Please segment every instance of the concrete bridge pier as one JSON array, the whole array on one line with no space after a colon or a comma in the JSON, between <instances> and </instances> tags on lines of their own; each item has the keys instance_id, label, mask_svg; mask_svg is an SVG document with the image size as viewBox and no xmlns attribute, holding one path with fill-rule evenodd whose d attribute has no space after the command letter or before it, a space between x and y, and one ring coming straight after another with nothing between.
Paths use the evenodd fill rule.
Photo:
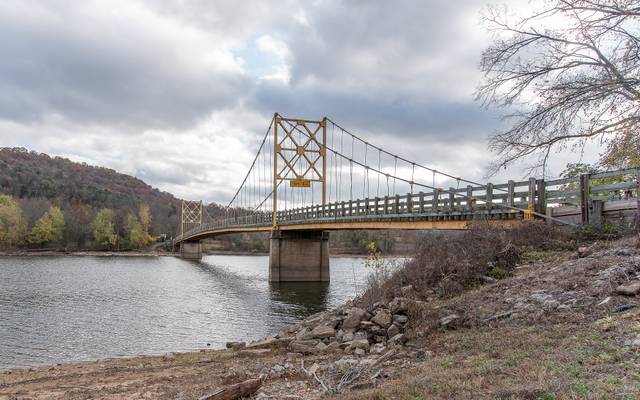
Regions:
<instances>
[{"instance_id":1,"label":"concrete bridge pier","mask_svg":"<svg viewBox=\"0 0 640 400\"><path fill-rule=\"evenodd\" d=\"M184 259L194 260L198 260L202 259L202 249L200 241L184 241L180 243L180 257Z\"/></svg>"},{"instance_id":2,"label":"concrete bridge pier","mask_svg":"<svg viewBox=\"0 0 640 400\"><path fill-rule=\"evenodd\" d=\"M329 282L330 278L329 271L329 233L325 231L282 231L276 230L271 232L270 245L269 274L269 282Z\"/></svg>"}]
</instances>

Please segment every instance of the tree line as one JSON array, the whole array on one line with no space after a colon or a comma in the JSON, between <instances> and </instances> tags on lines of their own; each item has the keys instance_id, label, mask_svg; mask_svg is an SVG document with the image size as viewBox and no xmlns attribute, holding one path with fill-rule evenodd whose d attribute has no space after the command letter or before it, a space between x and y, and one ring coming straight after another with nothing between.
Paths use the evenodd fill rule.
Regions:
<instances>
[{"instance_id":1,"label":"tree line","mask_svg":"<svg viewBox=\"0 0 640 400\"><path fill-rule=\"evenodd\" d=\"M136 213L129 211L121 222L116 217L116 213L111 208L101 208L91 217L91 210L85 206L79 205L72 207L66 204L67 214L59 205L51 204L31 225L19 200L10 195L0 195L0 248L5 250L18 249L67 249L88 248L98 250L124 250L141 249L155 241L150 232L152 220L150 208L147 204L141 204ZM87 236L80 244L78 240L79 228L78 223L82 224L80 231L85 230Z\"/></svg>"}]
</instances>

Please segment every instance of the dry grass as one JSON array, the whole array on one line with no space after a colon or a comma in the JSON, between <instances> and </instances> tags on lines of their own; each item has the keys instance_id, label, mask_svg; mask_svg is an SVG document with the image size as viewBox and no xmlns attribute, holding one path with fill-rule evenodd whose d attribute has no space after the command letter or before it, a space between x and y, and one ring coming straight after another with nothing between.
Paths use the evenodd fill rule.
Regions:
<instances>
[{"instance_id":1,"label":"dry grass","mask_svg":"<svg viewBox=\"0 0 640 400\"><path fill-rule=\"evenodd\" d=\"M473 330L462 330L434 333L423 344L433 355L419 365L392 378L377 388L347 394L339 397L346 400L395 399L471 399L475 398L498 399L640 399L640 353L621 344L633 328L633 320L640 321L640 313L615 317L621 320L617 329L605 328L600 320L585 324L572 323L504 325ZM640 330L637 321L634 329Z\"/></svg>"},{"instance_id":2,"label":"dry grass","mask_svg":"<svg viewBox=\"0 0 640 400\"><path fill-rule=\"evenodd\" d=\"M567 250L578 246L570 231L540 222L526 222L510 229L495 227L480 223L472 224L469 230L454 234L449 233L426 235L422 238L414 256L400 268L391 273L383 269L374 274L369 283L369 288L359 301L363 304L368 305L382 298L390 299L400 294L400 288L412 284L417 291L418 298L429 298L434 294L443 298L455 296L490 279L501 279L511 275L515 267L521 262L524 253L535 251Z\"/></svg>"}]
</instances>

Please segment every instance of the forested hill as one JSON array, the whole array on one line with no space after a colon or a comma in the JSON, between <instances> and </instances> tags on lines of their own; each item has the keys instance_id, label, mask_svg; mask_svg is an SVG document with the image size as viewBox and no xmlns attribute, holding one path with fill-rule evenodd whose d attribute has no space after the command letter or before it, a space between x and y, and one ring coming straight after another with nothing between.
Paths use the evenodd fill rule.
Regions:
<instances>
[{"instance_id":1,"label":"forested hill","mask_svg":"<svg viewBox=\"0 0 640 400\"><path fill-rule=\"evenodd\" d=\"M139 179L106 168L91 166L84 163L77 163L61 157L54 157L20 148L0 148L0 193L12 196L18 200L28 224L32 225L52 204L62 209L65 219L67 241L77 242L79 247L84 247L84 242L90 240L88 227L98 210L106 207L114 211L114 223L116 230L124 229L124 219L128 213L137 213L141 205L145 204L149 207L151 215L150 234L157 235L163 233L174 233L179 222L180 215L180 200L169 193L155 189Z\"/></svg>"}]
</instances>

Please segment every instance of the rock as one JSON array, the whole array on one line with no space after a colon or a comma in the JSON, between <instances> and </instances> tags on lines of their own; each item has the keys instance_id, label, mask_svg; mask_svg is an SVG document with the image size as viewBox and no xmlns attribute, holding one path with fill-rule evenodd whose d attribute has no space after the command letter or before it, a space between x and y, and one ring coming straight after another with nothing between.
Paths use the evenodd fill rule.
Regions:
<instances>
[{"instance_id":1,"label":"rock","mask_svg":"<svg viewBox=\"0 0 640 400\"><path fill-rule=\"evenodd\" d=\"M412 285L408 285L400 288L400 292L403 297L408 297L412 295L415 291L414 286Z\"/></svg>"},{"instance_id":2,"label":"rock","mask_svg":"<svg viewBox=\"0 0 640 400\"><path fill-rule=\"evenodd\" d=\"M495 283L498 281L497 279L490 276L488 276L484 275L486 276L481 276L480 279L484 282L489 284L494 283Z\"/></svg>"},{"instance_id":3,"label":"rock","mask_svg":"<svg viewBox=\"0 0 640 400\"><path fill-rule=\"evenodd\" d=\"M374 342L379 343L384 343L387 341L387 337L386 334L384 335L377 335L373 337Z\"/></svg>"},{"instance_id":4,"label":"rock","mask_svg":"<svg viewBox=\"0 0 640 400\"><path fill-rule=\"evenodd\" d=\"M288 352L286 355L286 359L291 360L303 357L303 355L302 353L292 352Z\"/></svg>"},{"instance_id":5,"label":"rock","mask_svg":"<svg viewBox=\"0 0 640 400\"><path fill-rule=\"evenodd\" d=\"M590 248L585 246L582 246L578 248L577 255L580 258L586 257L590 255L591 254L591 250Z\"/></svg>"},{"instance_id":6,"label":"rock","mask_svg":"<svg viewBox=\"0 0 640 400\"><path fill-rule=\"evenodd\" d=\"M341 341L344 335L344 331L341 329L339 329L336 333L335 337L337 341Z\"/></svg>"},{"instance_id":7,"label":"rock","mask_svg":"<svg viewBox=\"0 0 640 400\"><path fill-rule=\"evenodd\" d=\"M453 326L455 321L459 320L461 318L456 314L451 314L442 318L441 318L439 322L441 327L449 327Z\"/></svg>"},{"instance_id":8,"label":"rock","mask_svg":"<svg viewBox=\"0 0 640 400\"><path fill-rule=\"evenodd\" d=\"M370 346L369 347L369 343L367 339L358 339L351 341L350 346L350 347L356 349L360 348L366 350L368 350Z\"/></svg>"},{"instance_id":9,"label":"rock","mask_svg":"<svg viewBox=\"0 0 640 400\"><path fill-rule=\"evenodd\" d=\"M375 354L380 354L386 350L386 348L384 344L382 343L377 343L370 347L370 353Z\"/></svg>"},{"instance_id":10,"label":"rock","mask_svg":"<svg viewBox=\"0 0 640 400\"><path fill-rule=\"evenodd\" d=\"M401 333L399 333L389 339L389 343L398 344L403 344L407 342L407 339L405 335Z\"/></svg>"},{"instance_id":11,"label":"rock","mask_svg":"<svg viewBox=\"0 0 640 400\"><path fill-rule=\"evenodd\" d=\"M392 337L399 333L400 333L400 329L397 325L393 324L391 324L388 329L387 331L387 335L388 337Z\"/></svg>"},{"instance_id":12,"label":"rock","mask_svg":"<svg viewBox=\"0 0 640 400\"><path fill-rule=\"evenodd\" d=\"M310 377L312 376L319 370L320 366L316 363L314 363L311 367L307 369L306 374Z\"/></svg>"},{"instance_id":13,"label":"rock","mask_svg":"<svg viewBox=\"0 0 640 400\"><path fill-rule=\"evenodd\" d=\"M611 298L609 295L608 297L607 297L599 303L596 305L600 306L608 304L610 302Z\"/></svg>"},{"instance_id":14,"label":"rock","mask_svg":"<svg viewBox=\"0 0 640 400\"><path fill-rule=\"evenodd\" d=\"M280 365L276 365L271 368L272 371L279 374L283 372L284 372L285 368L284 366Z\"/></svg>"},{"instance_id":15,"label":"rock","mask_svg":"<svg viewBox=\"0 0 640 400\"><path fill-rule=\"evenodd\" d=\"M372 335L377 336L386 336L387 334L387 330L383 328L379 327L376 326L376 328L371 330Z\"/></svg>"},{"instance_id":16,"label":"rock","mask_svg":"<svg viewBox=\"0 0 640 400\"><path fill-rule=\"evenodd\" d=\"M383 309L379 309L371 320L371 321L384 328L387 328L391 325L392 321L392 317L391 313L387 310Z\"/></svg>"},{"instance_id":17,"label":"rock","mask_svg":"<svg viewBox=\"0 0 640 400\"><path fill-rule=\"evenodd\" d=\"M322 351L326 350L326 349L328 346L322 342L319 342L315 347L317 350Z\"/></svg>"},{"instance_id":18,"label":"rock","mask_svg":"<svg viewBox=\"0 0 640 400\"><path fill-rule=\"evenodd\" d=\"M275 348L281 345L285 345L289 343L289 339L269 338L251 343L245 346L248 349L254 349L271 348Z\"/></svg>"},{"instance_id":19,"label":"rock","mask_svg":"<svg viewBox=\"0 0 640 400\"><path fill-rule=\"evenodd\" d=\"M319 351L314 347L319 343L316 341L312 341L306 340L308 341L292 341L289 345L289 349L293 352L301 353L306 354L314 354Z\"/></svg>"},{"instance_id":20,"label":"rock","mask_svg":"<svg viewBox=\"0 0 640 400\"><path fill-rule=\"evenodd\" d=\"M406 300L407 299L395 297L389 304L389 309L392 314L404 313L408 311L408 304Z\"/></svg>"},{"instance_id":21,"label":"rock","mask_svg":"<svg viewBox=\"0 0 640 400\"><path fill-rule=\"evenodd\" d=\"M373 322L369 321L361 321L358 327L361 330L365 330L371 328L375 325Z\"/></svg>"},{"instance_id":22,"label":"rock","mask_svg":"<svg viewBox=\"0 0 640 400\"><path fill-rule=\"evenodd\" d=\"M237 354L238 356L243 357L257 357L271 353L271 349L269 348L265 348L261 349L247 349L239 350Z\"/></svg>"},{"instance_id":23,"label":"rock","mask_svg":"<svg viewBox=\"0 0 640 400\"><path fill-rule=\"evenodd\" d=\"M640 294L640 281L636 282L633 282L623 285L618 286L616 289L616 293L621 295L630 296L635 296L639 294Z\"/></svg>"},{"instance_id":24,"label":"rock","mask_svg":"<svg viewBox=\"0 0 640 400\"><path fill-rule=\"evenodd\" d=\"M332 342L326 346L325 351L327 352L331 352L339 350L340 346L340 343L336 341Z\"/></svg>"},{"instance_id":25,"label":"rock","mask_svg":"<svg viewBox=\"0 0 640 400\"><path fill-rule=\"evenodd\" d=\"M350 368L353 367L358 364L358 363L357 359L344 357L334 362L334 367L340 371L346 371Z\"/></svg>"},{"instance_id":26,"label":"rock","mask_svg":"<svg viewBox=\"0 0 640 400\"><path fill-rule=\"evenodd\" d=\"M615 254L617 256L630 256L634 255L634 251L631 249L626 248L616 249Z\"/></svg>"},{"instance_id":27,"label":"rock","mask_svg":"<svg viewBox=\"0 0 640 400\"><path fill-rule=\"evenodd\" d=\"M354 338L354 333L350 331L349 332L345 332L342 337L342 342L349 342L353 340Z\"/></svg>"},{"instance_id":28,"label":"rock","mask_svg":"<svg viewBox=\"0 0 640 400\"><path fill-rule=\"evenodd\" d=\"M396 323L400 325L403 325L407 323L408 321L408 317L404 315L396 314L394 316L393 314L393 319L394 323Z\"/></svg>"},{"instance_id":29,"label":"rock","mask_svg":"<svg viewBox=\"0 0 640 400\"><path fill-rule=\"evenodd\" d=\"M612 312L617 313L629 310L634 308L637 306L634 304L625 304L615 308Z\"/></svg>"},{"instance_id":30,"label":"rock","mask_svg":"<svg viewBox=\"0 0 640 400\"><path fill-rule=\"evenodd\" d=\"M230 349L237 350L244 348L246 346L246 342L236 341L234 342L227 342L226 344L226 348Z\"/></svg>"},{"instance_id":31,"label":"rock","mask_svg":"<svg viewBox=\"0 0 640 400\"><path fill-rule=\"evenodd\" d=\"M640 348L640 334L633 339L631 339L625 342L625 345L636 348Z\"/></svg>"},{"instance_id":32,"label":"rock","mask_svg":"<svg viewBox=\"0 0 640 400\"><path fill-rule=\"evenodd\" d=\"M371 310L374 310L380 308L387 308L387 306L384 301L378 301L372 304Z\"/></svg>"},{"instance_id":33,"label":"rock","mask_svg":"<svg viewBox=\"0 0 640 400\"><path fill-rule=\"evenodd\" d=\"M366 353L365 349L357 348L354 350L354 354L358 356L364 356Z\"/></svg>"},{"instance_id":34,"label":"rock","mask_svg":"<svg viewBox=\"0 0 640 400\"><path fill-rule=\"evenodd\" d=\"M308 327L304 327L303 329L297 332L295 336L296 340L308 340L313 338L311 331Z\"/></svg>"},{"instance_id":35,"label":"rock","mask_svg":"<svg viewBox=\"0 0 640 400\"><path fill-rule=\"evenodd\" d=\"M333 326L325 325L320 325L316 327L311 331L312 338L325 338L334 337L336 333L336 332Z\"/></svg>"},{"instance_id":36,"label":"rock","mask_svg":"<svg viewBox=\"0 0 640 400\"><path fill-rule=\"evenodd\" d=\"M557 309L560 305L560 303L556 300L546 300L543 304L542 306L545 311L553 311Z\"/></svg>"},{"instance_id":37,"label":"rock","mask_svg":"<svg viewBox=\"0 0 640 400\"><path fill-rule=\"evenodd\" d=\"M354 334L353 340L363 339L367 339L368 337L368 336L367 332L363 331L359 331Z\"/></svg>"},{"instance_id":38,"label":"rock","mask_svg":"<svg viewBox=\"0 0 640 400\"><path fill-rule=\"evenodd\" d=\"M358 327L361 321L367 319L367 312L360 308L354 307L348 310L347 315L343 322L342 327L344 329L354 329Z\"/></svg>"}]
</instances>

